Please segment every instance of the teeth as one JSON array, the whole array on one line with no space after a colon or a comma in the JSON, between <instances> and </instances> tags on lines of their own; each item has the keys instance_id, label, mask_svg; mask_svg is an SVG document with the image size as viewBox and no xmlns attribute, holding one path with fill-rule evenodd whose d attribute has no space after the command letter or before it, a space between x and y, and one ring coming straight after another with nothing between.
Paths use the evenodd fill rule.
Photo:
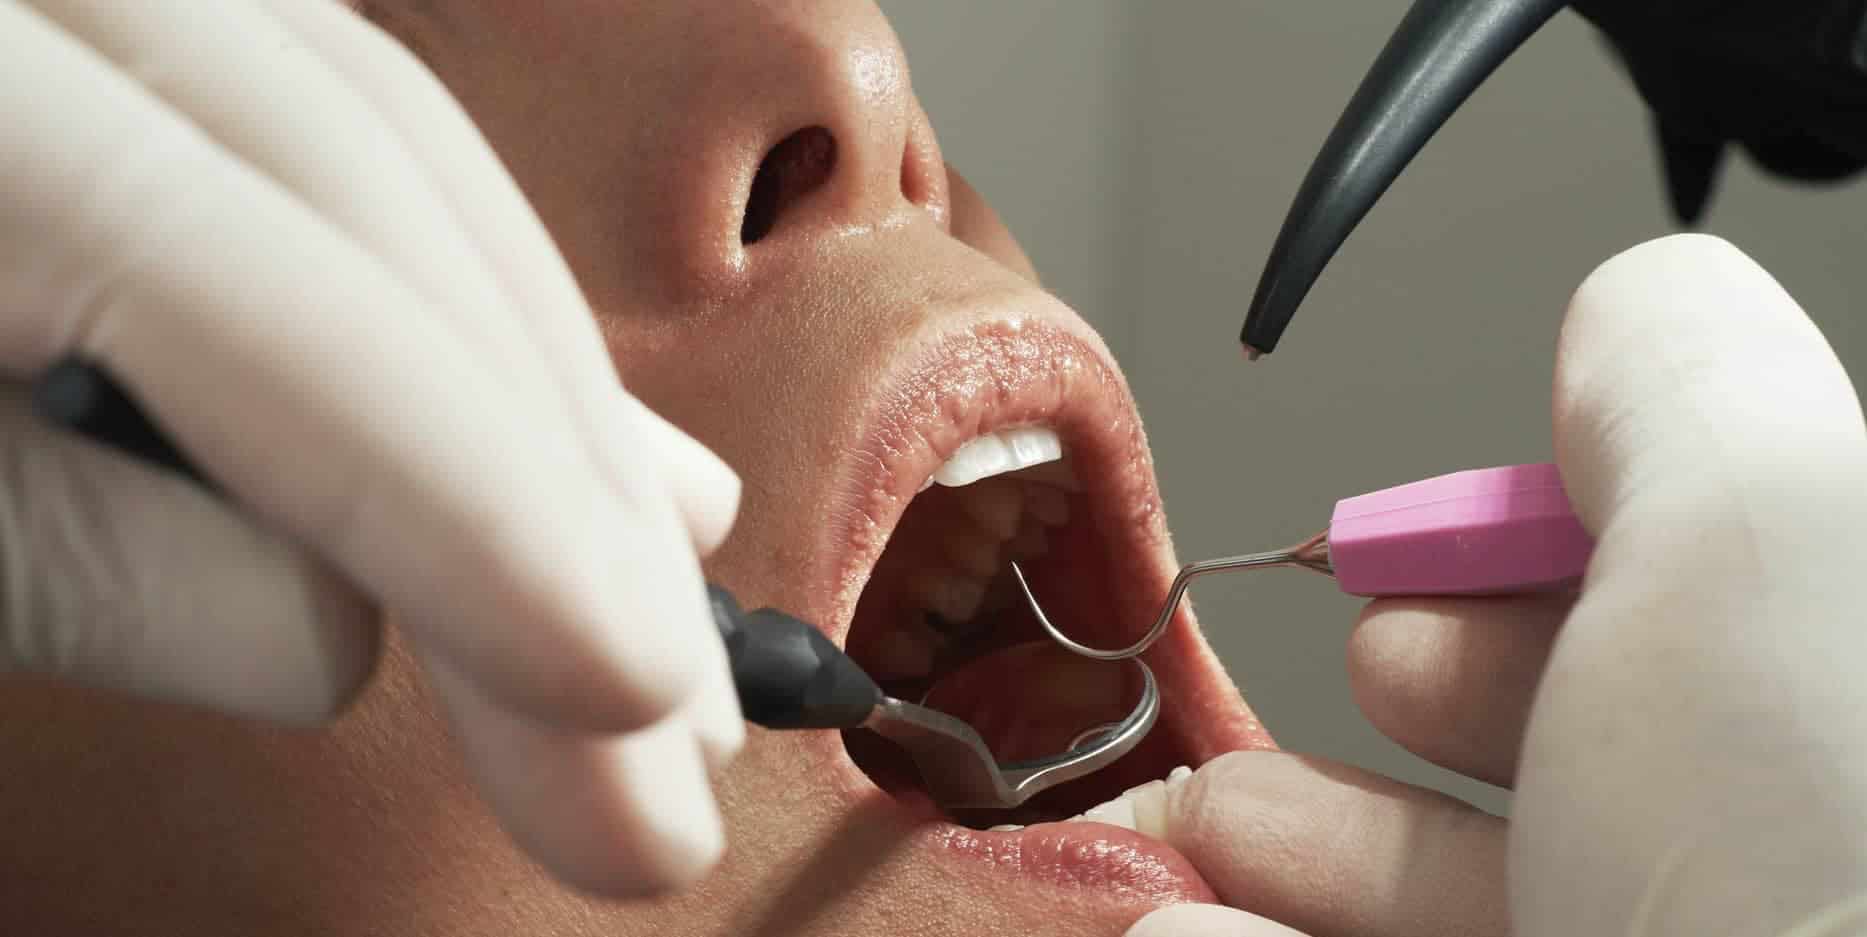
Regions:
<instances>
[{"instance_id":1,"label":"teeth","mask_svg":"<svg viewBox=\"0 0 1867 937\"><path fill-rule=\"evenodd\" d=\"M1034 482L1059 488L1073 492L1080 492L1084 488L1075 476L1070 460L1057 460L1018 471L1014 477L1023 481Z\"/></svg>"},{"instance_id":2,"label":"teeth","mask_svg":"<svg viewBox=\"0 0 1867 937\"><path fill-rule=\"evenodd\" d=\"M1066 492L1050 485L1076 486L1056 431L1045 427L1022 427L982 436L963 445L921 488L922 492L934 484L967 490L957 494L957 513L945 521L933 544L937 552L928 559L945 568L921 570L906 583L906 596L934 619L950 624L938 630L943 634L961 634L979 614L989 586L1001 579L1005 560L1028 562L1048 553L1046 529L1066 524L1069 512ZM919 647L900 648L900 663L919 666ZM1009 593L999 596L999 607L1009 607ZM1018 473L1014 479L999 478L1009 473Z\"/></svg>"},{"instance_id":3,"label":"teeth","mask_svg":"<svg viewBox=\"0 0 1867 937\"><path fill-rule=\"evenodd\" d=\"M988 534L1000 541L1008 540L1017 532L1021 516L1024 510L1026 498L1023 486L1009 481L980 481L959 496L962 509Z\"/></svg>"},{"instance_id":4,"label":"teeth","mask_svg":"<svg viewBox=\"0 0 1867 937\"><path fill-rule=\"evenodd\" d=\"M884 680L917 679L931 674L944 639L927 624L911 622L904 623L879 637L867 665L873 679Z\"/></svg>"},{"instance_id":5,"label":"teeth","mask_svg":"<svg viewBox=\"0 0 1867 937\"><path fill-rule=\"evenodd\" d=\"M1168 794L1186 781L1193 773L1191 767L1181 766L1174 769L1165 779L1148 782L1130 789L1119 797L1095 807L1072 820L1104 823L1122 827L1156 839L1166 839L1166 799Z\"/></svg>"},{"instance_id":6,"label":"teeth","mask_svg":"<svg viewBox=\"0 0 1867 937\"><path fill-rule=\"evenodd\" d=\"M977 531L962 528L945 533L944 544L946 555L962 573L983 581L990 581L1000 569L999 544L994 541L982 539Z\"/></svg>"},{"instance_id":7,"label":"teeth","mask_svg":"<svg viewBox=\"0 0 1867 937\"><path fill-rule=\"evenodd\" d=\"M1025 827L1021 825L1011 824L1007 824L990 827L988 831L993 832L1012 832L1024 829Z\"/></svg>"},{"instance_id":8,"label":"teeth","mask_svg":"<svg viewBox=\"0 0 1867 937\"><path fill-rule=\"evenodd\" d=\"M1082 816L1083 820L1122 827L1131 830L1137 830L1137 815L1135 802L1124 796L1092 808Z\"/></svg>"},{"instance_id":9,"label":"teeth","mask_svg":"<svg viewBox=\"0 0 1867 937\"><path fill-rule=\"evenodd\" d=\"M986 584L946 570L923 570L914 575L908 586L909 594L925 609L952 623L968 622L974 618L984 595Z\"/></svg>"},{"instance_id":10,"label":"teeth","mask_svg":"<svg viewBox=\"0 0 1867 937\"><path fill-rule=\"evenodd\" d=\"M1054 430L1043 427L1025 427L1002 431L977 438L964 444L932 477L931 481L949 487L962 487L982 479L1058 461L1062 458L1061 440Z\"/></svg>"}]
</instances>

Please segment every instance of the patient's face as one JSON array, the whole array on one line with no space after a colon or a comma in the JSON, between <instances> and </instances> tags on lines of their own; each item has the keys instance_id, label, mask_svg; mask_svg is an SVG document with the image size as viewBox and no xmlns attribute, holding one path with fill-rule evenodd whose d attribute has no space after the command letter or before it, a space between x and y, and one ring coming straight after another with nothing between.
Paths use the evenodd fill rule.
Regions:
<instances>
[{"instance_id":1,"label":"patient's face","mask_svg":"<svg viewBox=\"0 0 1867 937\"><path fill-rule=\"evenodd\" d=\"M1053 751L1128 703L1128 669L1081 667L1046 651L1007 589L1006 562L1021 559L1053 615L1095 644L1124 644L1151 622L1174 568L1146 447L1126 387L1094 332L1038 286L1025 258L981 199L945 166L884 16L866 0L386 0L373 12L422 55L470 110L552 229L595 307L628 388L730 461L746 482L741 518L706 570L748 605L776 605L818 623L898 695L930 699L974 721L1006 757ZM1161 724L1142 747L1102 774L1052 791L1016 813L949 815L929 802L900 754L867 734L753 732L742 756L716 780L731 844L721 868L690 893L649 902L592 901L553 884L514 850L474 796L416 670L392 640L379 680L337 727L316 733L275 731L81 692L11 685L0 696L0 900L10 933L664 935L1113 935L1153 905L1209 895L1181 857L1129 832L1093 823L1057 822L1131 787L1234 748L1269 744L1184 614L1150 655L1166 700ZM1031 426L1053 430L1066 457L1040 468L917 492L964 442Z\"/></svg>"}]
</instances>

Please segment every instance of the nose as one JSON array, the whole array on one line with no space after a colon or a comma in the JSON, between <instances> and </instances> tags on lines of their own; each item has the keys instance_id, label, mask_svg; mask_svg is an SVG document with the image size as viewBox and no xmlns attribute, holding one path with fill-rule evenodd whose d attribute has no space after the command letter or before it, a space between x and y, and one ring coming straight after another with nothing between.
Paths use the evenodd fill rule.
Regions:
<instances>
[{"instance_id":1,"label":"nose","mask_svg":"<svg viewBox=\"0 0 1867 937\"><path fill-rule=\"evenodd\" d=\"M905 53L879 9L865 0L710 0L692 12L695 42L683 45L659 74L678 74L678 80L655 84L663 98L655 109L667 123L640 132L659 140L648 162L661 164L660 185L644 187L624 203L650 205L657 224L630 224L636 232L652 231L654 266L677 292L717 291L804 252L807 256L827 239L860 236L925 216L944 226L947 214L947 177L934 135L912 91ZM686 167L668 188L667 158Z\"/></svg>"},{"instance_id":2,"label":"nose","mask_svg":"<svg viewBox=\"0 0 1867 937\"><path fill-rule=\"evenodd\" d=\"M764 63L749 57L740 61L747 81L767 89L764 115L757 122L770 142L758 163L746 196L740 241L751 246L787 228L804 237L830 230L863 230L887 225L905 210L921 209L943 215L944 177L936 143L912 91L904 51L880 15L816 16L800 21L794 8L774 33L789 40L763 44Z\"/></svg>"}]
</instances>

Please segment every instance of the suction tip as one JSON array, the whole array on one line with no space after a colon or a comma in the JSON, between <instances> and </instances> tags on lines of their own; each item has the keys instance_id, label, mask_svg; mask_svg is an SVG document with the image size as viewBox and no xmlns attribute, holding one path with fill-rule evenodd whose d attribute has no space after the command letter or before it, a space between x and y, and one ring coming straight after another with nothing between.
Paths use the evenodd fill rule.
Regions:
<instances>
[{"instance_id":1,"label":"suction tip","mask_svg":"<svg viewBox=\"0 0 1867 937\"><path fill-rule=\"evenodd\" d=\"M1670 204L1676 219L1683 227L1695 227L1702 219L1724 162L1726 146L1722 141L1688 133L1661 120L1656 128Z\"/></svg>"},{"instance_id":2,"label":"suction tip","mask_svg":"<svg viewBox=\"0 0 1867 937\"><path fill-rule=\"evenodd\" d=\"M1416 0L1380 54L1331 133L1299 189L1265 267L1241 332L1243 344L1266 355L1273 351L1306 294L1341 244L1403 169L1471 93L1565 4L1568 0Z\"/></svg>"}]
</instances>

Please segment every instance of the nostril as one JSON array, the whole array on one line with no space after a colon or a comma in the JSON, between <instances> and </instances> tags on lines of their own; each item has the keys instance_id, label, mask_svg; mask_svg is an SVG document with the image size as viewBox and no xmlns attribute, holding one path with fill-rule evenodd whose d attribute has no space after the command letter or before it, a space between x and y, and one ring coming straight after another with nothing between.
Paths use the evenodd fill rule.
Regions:
<instances>
[{"instance_id":1,"label":"nostril","mask_svg":"<svg viewBox=\"0 0 1867 937\"><path fill-rule=\"evenodd\" d=\"M834 171L837 159L836 140L826 128L814 126L792 133L771 149L760 164L754 178L742 222L742 244L749 246L768 236L791 207L829 181Z\"/></svg>"},{"instance_id":2,"label":"nostril","mask_svg":"<svg viewBox=\"0 0 1867 937\"><path fill-rule=\"evenodd\" d=\"M944 214L945 190L944 181L945 167L930 127L923 116L915 122L909 133L901 162L899 186L902 194L909 202L939 216Z\"/></svg>"}]
</instances>

